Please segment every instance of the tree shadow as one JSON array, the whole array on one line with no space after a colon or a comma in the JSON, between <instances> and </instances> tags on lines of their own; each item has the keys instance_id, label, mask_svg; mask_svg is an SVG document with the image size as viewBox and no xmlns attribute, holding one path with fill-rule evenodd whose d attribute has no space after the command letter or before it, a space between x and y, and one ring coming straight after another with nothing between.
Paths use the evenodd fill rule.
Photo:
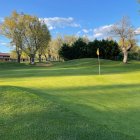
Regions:
<instances>
[{"instance_id":1,"label":"tree shadow","mask_svg":"<svg viewBox=\"0 0 140 140\"><path fill-rule=\"evenodd\" d=\"M106 124L102 123L101 119L105 119L106 123L108 123L106 119L114 116L115 110L101 110L95 106L91 106L83 102L79 101L80 91L89 90L90 93L94 88L94 95L87 96L83 94L83 99L88 100L85 98L97 98L97 91L103 88L106 90L112 86L83 87L75 88L64 88L54 89L43 91L43 90L14 86L0 86L0 100L1 110L5 110L4 111L0 117L1 135L1 139L20 140L25 139L60 140L58 139L65 140L109 140L136 140L136 137L130 134L126 134L123 132L114 130ZM128 112L124 111L118 112L125 116L130 115L134 113L134 109L132 110L128 110ZM113 121L115 121L114 126L121 121L114 117ZM73 90L77 96L77 100L75 95L70 98L73 95L68 92ZM130 87L130 85L126 85L119 88L124 89ZM114 91L119 85L115 86L112 87ZM140 85L132 85L132 87L136 88ZM97 113L98 120L94 119ZM104 96L108 94L109 93L104 93ZM61 96L60 91L63 91ZM8 107L8 112L4 112L6 111ZM106 115L106 118L102 117ZM68 94L71 96L67 96ZM98 116L102 116L101 118Z\"/></svg>"},{"instance_id":2,"label":"tree shadow","mask_svg":"<svg viewBox=\"0 0 140 140\"><path fill-rule=\"evenodd\" d=\"M70 76L79 76L94 75L98 75L98 65L82 66L83 65L77 66L66 67L65 65L60 67L59 66L47 67L32 67L28 66L15 69L10 69L10 66L9 68L1 69L0 76L2 78L18 78L35 77L53 77ZM102 75L121 74L135 72L139 72L140 70L140 65L136 64L123 65L121 64L116 64L114 65L101 65L101 75Z\"/></svg>"},{"instance_id":3,"label":"tree shadow","mask_svg":"<svg viewBox=\"0 0 140 140\"><path fill-rule=\"evenodd\" d=\"M139 133L140 129L140 109L139 111L140 105L140 84L125 84L123 85L112 85L94 86L76 87L52 89L50 89L50 94L55 96L56 100L62 102L68 107L82 115L87 117L87 118L108 126L109 126L109 128L115 131L119 130L128 134L136 135L139 139L140 137Z\"/></svg>"}]
</instances>

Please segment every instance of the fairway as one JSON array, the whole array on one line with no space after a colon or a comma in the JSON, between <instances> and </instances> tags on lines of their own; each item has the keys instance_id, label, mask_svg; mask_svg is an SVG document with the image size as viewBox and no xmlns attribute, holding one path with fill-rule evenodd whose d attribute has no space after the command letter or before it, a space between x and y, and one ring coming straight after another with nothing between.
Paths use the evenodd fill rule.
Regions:
<instances>
[{"instance_id":1,"label":"fairway","mask_svg":"<svg viewBox=\"0 0 140 140\"><path fill-rule=\"evenodd\" d=\"M31 66L27 64L0 63L0 140L140 140L140 62L136 61L131 61L126 65L121 62L117 61L101 60L101 76L98 75L98 63L97 59L80 59L64 62L56 62L51 66L47 67L43 66Z\"/></svg>"}]
</instances>

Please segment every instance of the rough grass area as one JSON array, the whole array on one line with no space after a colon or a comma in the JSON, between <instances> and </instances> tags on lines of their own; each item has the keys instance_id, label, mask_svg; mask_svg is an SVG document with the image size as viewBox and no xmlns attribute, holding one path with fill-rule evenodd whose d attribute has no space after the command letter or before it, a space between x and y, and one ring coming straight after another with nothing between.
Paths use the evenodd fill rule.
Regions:
<instances>
[{"instance_id":1,"label":"rough grass area","mask_svg":"<svg viewBox=\"0 0 140 140\"><path fill-rule=\"evenodd\" d=\"M140 138L140 66L140 62L134 61L124 66L121 62L116 62L104 60L101 60L101 69L102 75L98 76L98 63L96 59L82 59L80 60L75 60L66 62L56 63L49 67L42 66L31 66L26 64L4 63L0 63L0 140L139 140Z\"/></svg>"}]
</instances>

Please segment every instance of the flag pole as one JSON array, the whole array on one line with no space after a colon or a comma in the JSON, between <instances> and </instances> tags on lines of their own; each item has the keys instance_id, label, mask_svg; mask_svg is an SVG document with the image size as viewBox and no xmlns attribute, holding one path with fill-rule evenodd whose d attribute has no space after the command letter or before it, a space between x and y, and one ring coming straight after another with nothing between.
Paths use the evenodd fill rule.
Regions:
<instances>
[{"instance_id":1,"label":"flag pole","mask_svg":"<svg viewBox=\"0 0 140 140\"><path fill-rule=\"evenodd\" d=\"M101 71L100 64L100 52L98 47L96 54L97 52L98 58L99 70L99 75L101 75Z\"/></svg>"},{"instance_id":2,"label":"flag pole","mask_svg":"<svg viewBox=\"0 0 140 140\"><path fill-rule=\"evenodd\" d=\"M101 71L100 64L100 58L98 54L98 58L99 68L99 75L101 75Z\"/></svg>"}]
</instances>

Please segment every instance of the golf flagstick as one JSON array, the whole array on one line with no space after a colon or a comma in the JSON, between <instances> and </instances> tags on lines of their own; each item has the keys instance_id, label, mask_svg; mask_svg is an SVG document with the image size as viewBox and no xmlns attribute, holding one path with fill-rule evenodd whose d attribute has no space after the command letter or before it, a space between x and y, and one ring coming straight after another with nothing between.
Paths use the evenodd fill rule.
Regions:
<instances>
[{"instance_id":1,"label":"golf flagstick","mask_svg":"<svg viewBox=\"0 0 140 140\"><path fill-rule=\"evenodd\" d=\"M99 75L101 75L101 71L100 64L100 56L99 49L98 47L96 54L97 52L98 57L99 69Z\"/></svg>"}]
</instances>

